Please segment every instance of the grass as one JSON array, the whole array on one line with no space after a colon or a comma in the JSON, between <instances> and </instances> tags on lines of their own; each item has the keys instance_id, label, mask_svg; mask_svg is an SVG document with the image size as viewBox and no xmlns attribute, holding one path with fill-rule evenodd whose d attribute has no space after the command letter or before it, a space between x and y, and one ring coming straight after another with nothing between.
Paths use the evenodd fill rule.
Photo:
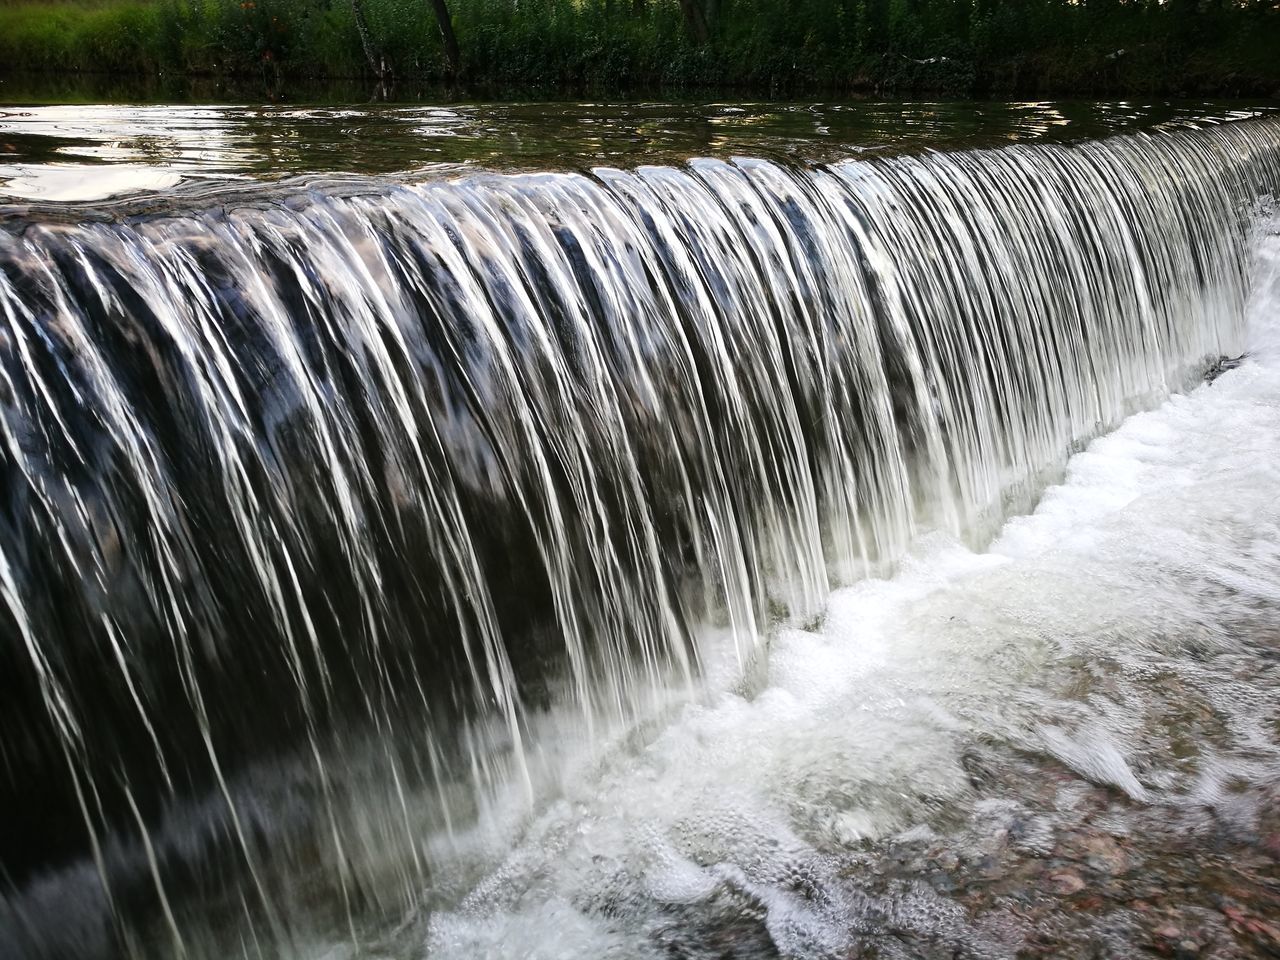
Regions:
<instances>
[{"instance_id":1,"label":"grass","mask_svg":"<svg viewBox=\"0 0 1280 960\"><path fill-rule=\"evenodd\" d=\"M55 71L76 70L98 65L107 70L127 68L142 71L159 70L163 57L156 41L164 28L161 10L157 5L145 2L111 2L56 2L0 8L0 61L9 68Z\"/></svg>"}]
</instances>

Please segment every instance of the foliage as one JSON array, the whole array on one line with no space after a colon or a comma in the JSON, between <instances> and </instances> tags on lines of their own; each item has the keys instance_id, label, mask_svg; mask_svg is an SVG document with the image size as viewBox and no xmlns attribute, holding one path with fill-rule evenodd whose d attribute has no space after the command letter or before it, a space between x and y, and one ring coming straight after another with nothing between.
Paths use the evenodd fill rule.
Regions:
<instances>
[{"instance_id":1,"label":"foliage","mask_svg":"<svg viewBox=\"0 0 1280 960\"><path fill-rule=\"evenodd\" d=\"M886 92L918 89L957 94L1158 94L1275 95L1280 92L1280 5L1273 0L449 0L466 80L622 88L661 85L722 85L779 93L816 88ZM350 0L21 0L0 8L0 69L239 76L348 77L369 73ZM398 77L440 77L446 73L440 36L428 0L363 0L371 37Z\"/></svg>"}]
</instances>

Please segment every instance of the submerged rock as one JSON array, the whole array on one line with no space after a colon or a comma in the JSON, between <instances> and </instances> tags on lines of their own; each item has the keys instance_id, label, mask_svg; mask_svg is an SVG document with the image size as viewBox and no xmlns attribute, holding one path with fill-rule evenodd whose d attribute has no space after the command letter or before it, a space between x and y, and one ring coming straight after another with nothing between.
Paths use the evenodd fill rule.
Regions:
<instances>
[{"instance_id":1,"label":"submerged rock","mask_svg":"<svg viewBox=\"0 0 1280 960\"><path fill-rule=\"evenodd\" d=\"M1248 353L1232 358L1222 356L1212 363L1203 375L1206 383L1212 383L1224 373L1240 366L1248 357Z\"/></svg>"}]
</instances>

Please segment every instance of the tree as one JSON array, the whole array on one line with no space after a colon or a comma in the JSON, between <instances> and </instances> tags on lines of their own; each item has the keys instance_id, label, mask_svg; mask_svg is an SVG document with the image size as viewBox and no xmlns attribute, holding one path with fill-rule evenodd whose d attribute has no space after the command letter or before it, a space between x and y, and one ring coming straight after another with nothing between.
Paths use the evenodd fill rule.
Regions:
<instances>
[{"instance_id":1,"label":"tree","mask_svg":"<svg viewBox=\"0 0 1280 960\"><path fill-rule=\"evenodd\" d=\"M447 0L430 0L433 8L441 36L446 63L447 72L450 78L455 78L460 74L461 66L460 51L447 4Z\"/></svg>"},{"instance_id":2,"label":"tree","mask_svg":"<svg viewBox=\"0 0 1280 960\"><path fill-rule=\"evenodd\" d=\"M388 78L390 71L382 52L374 43L364 12L363 0L350 0L357 30L367 62L375 75L381 82Z\"/></svg>"},{"instance_id":3,"label":"tree","mask_svg":"<svg viewBox=\"0 0 1280 960\"><path fill-rule=\"evenodd\" d=\"M680 4L685 23L691 37L699 45L704 45L708 43L710 37L707 19L699 0L680 0Z\"/></svg>"}]
</instances>

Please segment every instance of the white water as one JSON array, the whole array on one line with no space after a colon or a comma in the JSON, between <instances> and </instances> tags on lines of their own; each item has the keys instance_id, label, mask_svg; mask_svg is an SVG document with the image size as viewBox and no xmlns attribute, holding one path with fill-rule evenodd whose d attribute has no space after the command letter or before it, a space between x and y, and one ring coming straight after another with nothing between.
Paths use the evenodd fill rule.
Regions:
<instances>
[{"instance_id":1,"label":"white water","mask_svg":"<svg viewBox=\"0 0 1280 960\"><path fill-rule=\"evenodd\" d=\"M819 631L786 630L773 640L754 696L723 690L708 704L692 705L649 744L569 783L565 796L528 824L515 850L454 909L430 918L426 955L433 957L666 957L673 942L696 957L705 948L688 913L728 923L745 902L759 912L778 953L800 957L843 955L859 935L884 926L946 933L980 955L1012 956L1022 941L969 926L962 908L922 886L887 903L865 892L858 857L888 838L944 831L957 819L998 816L989 799L977 805L962 758L979 741L1050 757L1094 783L1112 786L1142 804L1202 807L1247 826L1252 813L1242 787L1280 784L1280 701L1264 650L1276 650L1280 603L1280 233L1260 241L1251 311L1250 358L1217 380L1130 419L1071 459L1064 482L1047 490L1033 514L1011 520L988 550L977 554L945 536L921 541L900 574L833 593ZM1206 706L1212 733L1190 718Z\"/></svg>"}]
</instances>

